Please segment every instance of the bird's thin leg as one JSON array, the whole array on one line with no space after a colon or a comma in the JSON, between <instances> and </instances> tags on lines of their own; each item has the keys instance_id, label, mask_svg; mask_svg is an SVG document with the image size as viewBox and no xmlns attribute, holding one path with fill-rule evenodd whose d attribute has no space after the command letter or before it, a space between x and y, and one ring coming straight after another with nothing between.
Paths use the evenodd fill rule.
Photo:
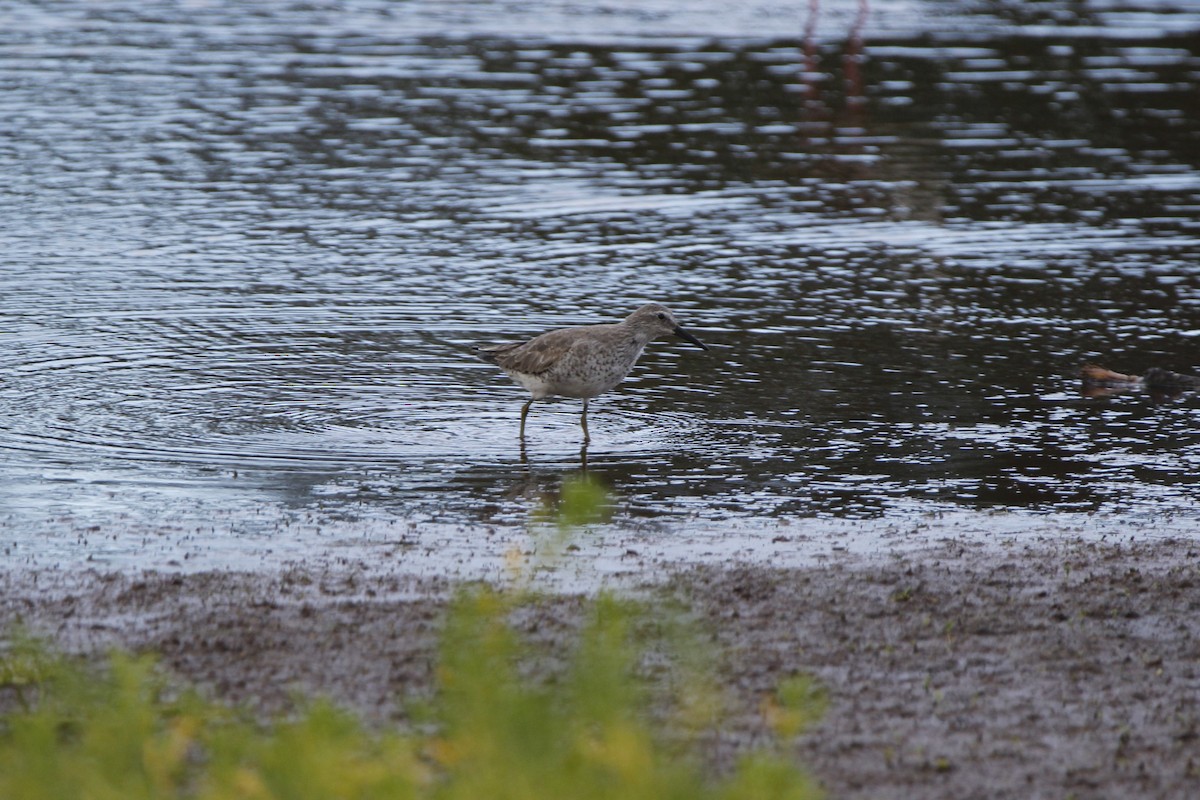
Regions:
<instances>
[{"instance_id":1,"label":"bird's thin leg","mask_svg":"<svg viewBox=\"0 0 1200 800\"><path fill-rule=\"evenodd\" d=\"M519 438L524 439L525 437L525 429L526 419L534 400L532 398L523 405L521 413L520 422Z\"/></svg>"},{"instance_id":2,"label":"bird's thin leg","mask_svg":"<svg viewBox=\"0 0 1200 800\"><path fill-rule=\"evenodd\" d=\"M581 418L581 425L583 432L583 441L586 442L590 441L590 436L588 431L587 420L588 401L585 397L583 400L583 408Z\"/></svg>"}]
</instances>

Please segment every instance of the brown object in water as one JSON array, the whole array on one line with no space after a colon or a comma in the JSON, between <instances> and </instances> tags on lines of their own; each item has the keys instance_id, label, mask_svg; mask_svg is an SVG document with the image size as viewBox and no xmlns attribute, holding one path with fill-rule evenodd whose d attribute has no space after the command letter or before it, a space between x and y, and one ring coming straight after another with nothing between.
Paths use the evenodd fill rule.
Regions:
<instances>
[{"instance_id":1,"label":"brown object in water","mask_svg":"<svg viewBox=\"0 0 1200 800\"><path fill-rule=\"evenodd\" d=\"M1140 386L1153 392L1176 394L1185 391L1200 390L1200 378L1182 374L1156 367L1150 368L1141 376L1119 373L1091 363L1081 367L1081 377L1087 394L1110 394L1103 389L1125 390Z\"/></svg>"},{"instance_id":2,"label":"brown object in water","mask_svg":"<svg viewBox=\"0 0 1200 800\"><path fill-rule=\"evenodd\" d=\"M1093 364L1086 364L1081 369L1081 377L1086 384L1102 385L1133 384L1142 380L1140 376L1118 373L1103 367Z\"/></svg>"}]
</instances>

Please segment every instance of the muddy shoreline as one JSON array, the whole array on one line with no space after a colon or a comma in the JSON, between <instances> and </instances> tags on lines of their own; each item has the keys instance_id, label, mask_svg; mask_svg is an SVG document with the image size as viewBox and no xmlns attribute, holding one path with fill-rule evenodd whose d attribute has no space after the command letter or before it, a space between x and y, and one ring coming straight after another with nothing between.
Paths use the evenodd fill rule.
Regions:
<instances>
[{"instance_id":1,"label":"muddy shoreline","mask_svg":"<svg viewBox=\"0 0 1200 800\"><path fill-rule=\"evenodd\" d=\"M814 675L827 689L831 704L822 722L789 746L836 798L1200 797L1200 543L1179 539L1112 542L1078 540L992 546L946 541L924 550L871 557L846 553L817 566L778 569L760 565L675 567L663 580L638 592L684 600L700 615L723 650L723 672L731 698L728 722L710 746L716 763L725 763L766 735L760 704L780 680L799 671ZM173 670L224 697L273 711L287 708L296 690L330 696L371 716L397 716L396 698L429 690L440 615L456 584L448 580L360 571L344 564L289 568L274 573L210 572L188 574L34 570L0 570L0 626L19 621L72 652L97 653L113 646L158 652ZM570 642L583 601L577 596L555 595L522 614L520 625L551 647Z\"/></svg>"}]
</instances>

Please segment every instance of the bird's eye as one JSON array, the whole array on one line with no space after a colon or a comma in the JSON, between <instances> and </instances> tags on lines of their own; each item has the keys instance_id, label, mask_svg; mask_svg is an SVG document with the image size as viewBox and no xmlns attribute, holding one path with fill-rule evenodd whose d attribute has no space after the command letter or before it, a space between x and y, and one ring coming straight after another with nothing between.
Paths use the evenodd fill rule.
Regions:
<instances>
[{"instance_id":1,"label":"bird's eye","mask_svg":"<svg viewBox=\"0 0 1200 800\"><path fill-rule=\"evenodd\" d=\"M665 314L663 313L658 313L657 316L659 320L661 320L665 321L667 318Z\"/></svg>"}]
</instances>

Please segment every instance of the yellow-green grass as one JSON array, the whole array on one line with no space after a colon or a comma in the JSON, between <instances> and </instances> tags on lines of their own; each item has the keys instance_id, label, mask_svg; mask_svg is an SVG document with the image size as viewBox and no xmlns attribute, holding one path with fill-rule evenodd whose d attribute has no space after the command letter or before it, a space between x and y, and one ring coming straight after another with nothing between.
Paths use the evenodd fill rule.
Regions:
<instances>
[{"instance_id":1,"label":"yellow-green grass","mask_svg":"<svg viewBox=\"0 0 1200 800\"><path fill-rule=\"evenodd\" d=\"M782 753L786 742L821 713L821 695L806 679L791 680L762 708L781 743L747 754L722 776L705 767L696 746L706 728L720 725L720 695L710 660L676 617L604 595L591 602L572 655L563 669L542 669L510 622L515 606L528 600L516 592L477 588L462 592L447 611L434 693L416 705L406 726L365 725L357 716L323 701L308 701L299 712L267 722L172 681L152 658L114 652L100 668L51 654L46 646L16 632L7 639L0 668L0 800L135 800L159 798L312 800L374 798L469 800L653 800L725 798L809 800L820 795L809 777Z\"/></svg>"}]
</instances>

